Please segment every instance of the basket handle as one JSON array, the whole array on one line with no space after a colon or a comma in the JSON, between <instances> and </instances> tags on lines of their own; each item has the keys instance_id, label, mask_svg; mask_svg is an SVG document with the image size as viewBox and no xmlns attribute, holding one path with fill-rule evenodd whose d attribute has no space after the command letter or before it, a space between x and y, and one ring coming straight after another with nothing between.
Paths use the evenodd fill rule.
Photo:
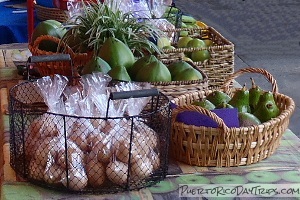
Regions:
<instances>
[{"instance_id":1,"label":"basket handle","mask_svg":"<svg viewBox=\"0 0 300 200\"><path fill-rule=\"evenodd\" d=\"M212 119L217 123L218 127L222 129L224 134L224 138L226 135L227 137L229 133L229 129L230 129L221 118L214 113L207 109L203 108L199 106L189 105L182 105L184 106L180 106L174 109L173 108L172 117L172 123L174 123L178 114L185 111L196 111L202 114L206 115Z\"/></svg>"},{"instance_id":2,"label":"basket handle","mask_svg":"<svg viewBox=\"0 0 300 200\"><path fill-rule=\"evenodd\" d=\"M136 90L129 91L115 92L110 93L109 99L113 100L120 99L136 98L143 97L154 96L158 96L159 94L159 92L157 88L151 88L153 89Z\"/></svg>"},{"instance_id":3,"label":"basket handle","mask_svg":"<svg viewBox=\"0 0 300 200\"><path fill-rule=\"evenodd\" d=\"M272 87L272 92L274 93L278 93L278 87L277 82L273 76L268 72L264 69L260 68L248 67L249 68L244 68L237 71L231 75L225 80L223 88L225 92L229 91L229 87L233 80L243 74L248 73L256 73L264 75L267 80L271 83Z\"/></svg>"},{"instance_id":4,"label":"basket handle","mask_svg":"<svg viewBox=\"0 0 300 200\"><path fill-rule=\"evenodd\" d=\"M52 41L58 44L60 48L60 45L64 47L65 49L66 47L66 51L64 51L64 53L72 55L71 56L71 58L74 54L74 53L72 49L64 42L60 39L56 37L48 35L42 35L38 37L37 37L34 42L32 47L34 48L32 49L38 49L39 45L43 40L47 40Z\"/></svg>"}]
</instances>

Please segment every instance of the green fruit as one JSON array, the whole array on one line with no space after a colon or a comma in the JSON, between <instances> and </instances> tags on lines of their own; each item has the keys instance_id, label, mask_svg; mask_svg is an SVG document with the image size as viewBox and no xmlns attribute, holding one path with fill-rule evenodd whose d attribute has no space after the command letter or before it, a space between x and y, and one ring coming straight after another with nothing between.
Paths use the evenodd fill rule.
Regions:
<instances>
[{"instance_id":1,"label":"green fruit","mask_svg":"<svg viewBox=\"0 0 300 200\"><path fill-rule=\"evenodd\" d=\"M202 48L206 47L206 45L204 41L198 38L194 38L187 43L187 47L194 48Z\"/></svg>"},{"instance_id":2,"label":"green fruit","mask_svg":"<svg viewBox=\"0 0 300 200\"><path fill-rule=\"evenodd\" d=\"M177 43L177 47L180 48L186 48L187 47L187 43L193 39L192 37L188 36L183 36L185 37L180 37Z\"/></svg>"},{"instance_id":3,"label":"green fruit","mask_svg":"<svg viewBox=\"0 0 300 200\"><path fill-rule=\"evenodd\" d=\"M127 72L126 68L123 66L116 66L110 70L107 74L110 76L111 76L111 78L115 80L126 81L131 81L131 79L128 73Z\"/></svg>"},{"instance_id":4,"label":"green fruit","mask_svg":"<svg viewBox=\"0 0 300 200\"><path fill-rule=\"evenodd\" d=\"M102 72L106 74L111 70L111 68L108 63L101 58L97 56L89 61L83 68L81 72L82 75L94 73L92 72Z\"/></svg>"},{"instance_id":5,"label":"green fruit","mask_svg":"<svg viewBox=\"0 0 300 200\"><path fill-rule=\"evenodd\" d=\"M172 63L167 66L171 74L172 80L174 80L174 76L175 77L179 74L183 72L184 70L189 68L193 68L189 63L183 60L178 60L180 61L176 61Z\"/></svg>"},{"instance_id":6,"label":"green fruit","mask_svg":"<svg viewBox=\"0 0 300 200\"><path fill-rule=\"evenodd\" d=\"M253 113L261 122L265 122L273 118L277 117L280 113L280 111L274 99L272 92L268 91L269 92L265 92L261 95L254 112Z\"/></svg>"},{"instance_id":7,"label":"green fruit","mask_svg":"<svg viewBox=\"0 0 300 200\"><path fill-rule=\"evenodd\" d=\"M254 80L255 79L251 78L252 83L252 87L249 90L249 103L252 114L254 112L255 108L256 107L260 97L263 92L261 88L255 84Z\"/></svg>"},{"instance_id":8,"label":"green fruit","mask_svg":"<svg viewBox=\"0 0 300 200\"><path fill-rule=\"evenodd\" d=\"M244 112L239 112L238 115L240 127L246 127L254 125L258 125L261 124L261 121L254 115L250 113Z\"/></svg>"},{"instance_id":9,"label":"green fruit","mask_svg":"<svg viewBox=\"0 0 300 200\"><path fill-rule=\"evenodd\" d=\"M219 109L224 108L235 108L233 106L225 102L224 102L220 103L220 104L215 107Z\"/></svg>"},{"instance_id":10,"label":"green fruit","mask_svg":"<svg viewBox=\"0 0 300 200\"><path fill-rule=\"evenodd\" d=\"M152 62L157 61L157 58L153 55L148 55L144 56L140 58L136 61L135 62L129 69L127 69L130 76L132 80L136 80L136 76L139 70L141 69L148 64Z\"/></svg>"},{"instance_id":11,"label":"green fruit","mask_svg":"<svg viewBox=\"0 0 300 200\"><path fill-rule=\"evenodd\" d=\"M136 81L145 82L167 82L171 81L171 74L166 65L161 62L160 60L156 60L144 66L142 70L139 70L136 76Z\"/></svg>"},{"instance_id":12,"label":"green fruit","mask_svg":"<svg viewBox=\"0 0 300 200\"><path fill-rule=\"evenodd\" d=\"M203 80L203 76L202 76L201 72L200 72L194 68L188 68L184 70L180 73L176 75L173 79L175 81L184 81L199 80Z\"/></svg>"},{"instance_id":13,"label":"green fruit","mask_svg":"<svg viewBox=\"0 0 300 200\"><path fill-rule=\"evenodd\" d=\"M212 46L213 46L213 41L209 39L205 39L204 41L207 47Z\"/></svg>"},{"instance_id":14,"label":"green fruit","mask_svg":"<svg viewBox=\"0 0 300 200\"><path fill-rule=\"evenodd\" d=\"M215 109L215 105L208 100L206 99L199 99L201 100L192 102L192 106L193 105L199 106L206 109L211 110Z\"/></svg>"},{"instance_id":15,"label":"green fruit","mask_svg":"<svg viewBox=\"0 0 300 200\"><path fill-rule=\"evenodd\" d=\"M208 50L202 50L198 51L193 51L191 54L191 58L194 62L198 62L200 61L202 62L209 59L210 58L210 54Z\"/></svg>"},{"instance_id":16,"label":"green fruit","mask_svg":"<svg viewBox=\"0 0 300 200\"><path fill-rule=\"evenodd\" d=\"M168 46L164 46L163 49L168 50L176 49L175 48L175 47L170 45Z\"/></svg>"},{"instance_id":17,"label":"green fruit","mask_svg":"<svg viewBox=\"0 0 300 200\"><path fill-rule=\"evenodd\" d=\"M249 99L249 89L248 91L246 87L244 84L243 88L236 91L231 99L228 103L229 104L238 109L239 112L250 112Z\"/></svg>"},{"instance_id":18,"label":"green fruit","mask_svg":"<svg viewBox=\"0 0 300 200\"><path fill-rule=\"evenodd\" d=\"M63 36L67 31L63 24L55 20L44 20L46 21L41 21L35 28L32 35L31 40L32 44L39 36L46 35L47 35L55 37L61 39ZM56 52L58 44L52 41L48 40L43 40L45 41L41 41L39 45L39 49L47 51Z\"/></svg>"},{"instance_id":19,"label":"green fruit","mask_svg":"<svg viewBox=\"0 0 300 200\"><path fill-rule=\"evenodd\" d=\"M178 34L182 37L188 36L189 34L189 32L187 31L180 31L180 34Z\"/></svg>"},{"instance_id":20,"label":"green fruit","mask_svg":"<svg viewBox=\"0 0 300 200\"><path fill-rule=\"evenodd\" d=\"M158 37L157 44L158 48L162 49L163 47L167 46L171 46L171 43L169 38L165 37L160 37L159 39Z\"/></svg>"},{"instance_id":21,"label":"green fruit","mask_svg":"<svg viewBox=\"0 0 300 200\"><path fill-rule=\"evenodd\" d=\"M188 48L205 48L206 46L205 42L202 40L198 38L194 38L188 42L187 45ZM186 55L191 58L193 52L185 52Z\"/></svg>"},{"instance_id":22,"label":"green fruit","mask_svg":"<svg viewBox=\"0 0 300 200\"><path fill-rule=\"evenodd\" d=\"M108 37L105 41L99 51L98 56L102 58L104 60L113 68L117 66L124 66L125 68L129 68L134 64L135 60L134 56L132 52L129 48L128 46L118 39L113 37Z\"/></svg>"},{"instance_id":23,"label":"green fruit","mask_svg":"<svg viewBox=\"0 0 300 200\"><path fill-rule=\"evenodd\" d=\"M185 15L182 15L182 22L186 23L195 24L197 21L194 17Z\"/></svg>"},{"instance_id":24,"label":"green fruit","mask_svg":"<svg viewBox=\"0 0 300 200\"><path fill-rule=\"evenodd\" d=\"M211 93L207 95L206 99L213 103L215 106L219 105L224 102L227 103L228 103L231 98L230 97L230 96L225 93L221 91L216 90Z\"/></svg>"}]
</instances>

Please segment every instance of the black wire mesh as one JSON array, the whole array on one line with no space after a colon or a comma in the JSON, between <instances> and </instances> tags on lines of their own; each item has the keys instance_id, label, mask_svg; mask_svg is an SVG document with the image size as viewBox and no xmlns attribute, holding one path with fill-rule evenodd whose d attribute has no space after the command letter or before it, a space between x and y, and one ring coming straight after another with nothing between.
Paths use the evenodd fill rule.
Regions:
<instances>
[{"instance_id":1,"label":"black wire mesh","mask_svg":"<svg viewBox=\"0 0 300 200\"><path fill-rule=\"evenodd\" d=\"M160 93L152 98L138 116L111 118L81 117L64 115L47 112L47 106L32 82L24 82L10 89L10 164L18 175L33 183L44 187L62 191L82 193L113 193L138 189L153 185L166 177L168 163L168 151L171 113L168 98Z\"/></svg>"}]
</instances>

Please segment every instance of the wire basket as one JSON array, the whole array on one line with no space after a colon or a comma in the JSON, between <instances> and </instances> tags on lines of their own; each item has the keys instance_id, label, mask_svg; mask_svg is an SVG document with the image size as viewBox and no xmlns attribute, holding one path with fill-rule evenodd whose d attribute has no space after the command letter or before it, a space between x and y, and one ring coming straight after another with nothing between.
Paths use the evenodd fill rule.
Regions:
<instances>
[{"instance_id":1,"label":"wire basket","mask_svg":"<svg viewBox=\"0 0 300 200\"><path fill-rule=\"evenodd\" d=\"M205 61L194 62L203 72L207 74L209 81L209 87L222 87L225 81L228 77L234 73L234 44L227 39L212 27L205 28L179 28L171 30L164 30L169 34L173 34L174 36L172 45L176 48L174 49L164 49L165 54L162 55L161 59L175 59L182 58L185 54L200 50L208 50L210 54L210 58ZM214 45L208 47L200 48L177 48L177 44L179 37L181 31L188 31L189 33L188 35L193 38L206 39L210 39Z\"/></svg>"},{"instance_id":2,"label":"wire basket","mask_svg":"<svg viewBox=\"0 0 300 200\"><path fill-rule=\"evenodd\" d=\"M199 106L190 105L195 101L205 97L214 90L196 92L183 95L173 100L179 106L173 110L170 150L170 154L176 159L190 165L203 166L215 166L219 167L226 166L226 167L244 165L249 165L260 161L272 155L279 145L283 134L288 126L290 118L295 108L294 100L285 95L278 93L278 87L276 81L271 74L263 69L257 68L245 68L236 72L228 78L224 85L223 91L232 96L235 89L229 86L230 82L240 75L247 73L256 73L264 75L272 85L272 90L276 104L280 110L280 115L262 124L236 128L237 127L228 128L222 119L212 112ZM213 128L202 126L189 125L176 121L176 116L183 111L194 111L208 116L217 123L218 128Z\"/></svg>"},{"instance_id":3,"label":"wire basket","mask_svg":"<svg viewBox=\"0 0 300 200\"><path fill-rule=\"evenodd\" d=\"M171 117L169 99L155 89L111 93L107 106L114 100L130 98L149 97L150 100L138 116L111 117L107 116L103 118L72 116L47 112L47 107L39 93L32 82L24 82L10 89L10 125L11 129L10 142L10 164L17 174L34 184L56 190L78 193L113 193L138 189L152 185L164 179L168 168L168 151ZM109 137L99 133L109 130L118 133L120 137ZM56 137L59 132L61 137Z\"/></svg>"}]
</instances>

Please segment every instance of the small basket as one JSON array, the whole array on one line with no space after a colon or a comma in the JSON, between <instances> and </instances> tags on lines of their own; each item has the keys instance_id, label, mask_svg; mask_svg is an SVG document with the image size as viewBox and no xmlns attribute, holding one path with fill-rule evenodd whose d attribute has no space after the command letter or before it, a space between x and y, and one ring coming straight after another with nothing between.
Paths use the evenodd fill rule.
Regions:
<instances>
[{"instance_id":1,"label":"small basket","mask_svg":"<svg viewBox=\"0 0 300 200\"><path fill-rule=\"evenodd\" d=\"M166 49L164 50L165 54L162 55L161 59L176 59L184 57L184 53L191 52L199 50L209 50L211 57L209 60L202 62L194 62L203 72L207 74L209 81L209 87L221 87L224 83L228 76L234 73L234 44L228 40L224 37L212 27L208 27L206 28L180 28L172 30L164 30L169 34L174 32L174 36L172 45L176 47L179 37L180 31L188 31L190 36L193 38L209 39L213 41L214 45L209 47L203 48L184 48Z\"/></svg>"},{"instance_id":2,"label":"small basket","mask_svg":"<svg viewBox=\"0 0 300 200\"><path fill-rule=\"evenodd\" d=\"M63 53L65 54L69 54L71 58L73 66L70 62L53 61L55 62L39 62L35 64L41 76L47 76L51 75L58 74L70 77L79 76L78 69L78 67L83 66L92 58L93 54L92 52L84 53L77 53L73 52L71 48L67 45L63 43L60 39L49 35L44 35L40 36L35 40L33 44L29 44L29 49L31 52L33 56L38 56L45 55L43 56L60 54L61 53L56 53L39 49L39 45L42 41L47 40L54 42L60 45L64 48Z\"/></svg>"},{"instance_id":3,"label":"small basket","mask_svg":"<svg viewBox=\"0 0 300 200\"><path fill-rule=\"evenodd\" d=\"M46 7L36 4L35 3L35 8L37 17L38 19L43 21L46 20L51 20L49 19L55 20L61 22L65 22L69 19L69 15L67 10L63 10L56 8L52 8Z\"/></svg>"},{"instance_id":4,"label":"small basket","mask_svg":"<svg viewBox=\"0 0 300 200\"><path fill-rule=\"evenodd\" d=\"M263 69L255 68L246 68L238 71L229 77L224 86L223 91L232 96L235 88L227 87L233 79L244 73L258 73L264 75L272 85L272 90L275 101L281 112L279 116L261 124L247 127L233 128L228 128L222 119L212 112L199 106L195 106L191 105L192 102L201 98L204 98L213 91L202 91L186 94L173 100L179 107L173 110L170 152L174 158L189 165L204 166L229 167L243 165L249 165L260 161L272 155L279 145L283 134L288 126L290 118L295 108L294 101L288 96L278 93L278 89L276 81L271 74ZM207 115L218 123L219 128L213 128L201 126L186 125L185 123L175 121L177 114L184 111L195 111Z\"/></svg>"},{"instance_id":5,"label":"small basket","mask_svg":"<svg viewBox=\"0 0 300 200\"><path fill-rule=\"evenodd\" d=\"M200 91L204 90L208 90L208 78L206 74L193 63L188 61L185 61L188 63L196 69L202 74L203 78L203 79L194 80L186 81L180 81L160 82L152 82L150 83L154 86L171 99L190 92ZM165 64L169 64L175 61L176 60L163 60L161 61Z\"/></svg>"}]
</instances>

